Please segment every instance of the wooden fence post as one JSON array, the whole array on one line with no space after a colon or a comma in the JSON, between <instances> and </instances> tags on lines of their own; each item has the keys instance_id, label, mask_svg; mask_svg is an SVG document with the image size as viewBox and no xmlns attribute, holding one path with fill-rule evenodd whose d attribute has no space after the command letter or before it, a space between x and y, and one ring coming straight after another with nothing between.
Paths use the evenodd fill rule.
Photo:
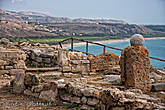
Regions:
<instances>
[{"instance_id":1,"label":"wooden fence post","mask_svg":"<svg viewBox=\"0 0 165 110\"><path fill-rule=\"evenodd\" d=\"M106 46L104 46L103 50L103 54L105 54L106 50Z\"/></svg>"},{"instance_id":2,"label":"wooden fence post","mask_svg":"<svg viewBox=\"0 0 165 110\"><path fill-rule=\"evenodd\" d=\"M74 48L73 45L73 38L71 38L71 50L72 52Z\"/></svg>"},{"instance_id":3,"label":"wooden fence post","mask_svg":"<svg viewBox=\"0 0 165 110\"><path fill-rule=\"evenodd\" d=\"M61 42L59 42L60 48L63 48Z\"/></svg>"},{"instance_id":4,"label":"wooden fence post","mask_svg":"<svg viewBox=\"0 0 165 110\"><path fill-rule=\"evenodd\" d=\"M88 55L88 40L86 43L86 55Z\"/></svg>"}]
</instances>

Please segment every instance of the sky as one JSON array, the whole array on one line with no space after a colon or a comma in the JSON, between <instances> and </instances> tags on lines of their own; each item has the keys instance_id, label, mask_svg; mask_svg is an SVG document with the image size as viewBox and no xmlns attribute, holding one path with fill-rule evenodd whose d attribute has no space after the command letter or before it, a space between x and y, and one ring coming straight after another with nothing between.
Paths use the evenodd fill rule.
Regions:
<instances>
[{"instance_id":1,"label":"sky","mask_svg":"<svg viewBox=\"0 0 165 110\"><path fill-rule=\"evenodd\" d=\"M108 19L123 20L131 24L165 24L165 0L0 0L0 9L3 9L13 11L28 11L41 12L52 16L59 17L80 18L91 18L104 19Z\"/></svg>"}]
</instances>

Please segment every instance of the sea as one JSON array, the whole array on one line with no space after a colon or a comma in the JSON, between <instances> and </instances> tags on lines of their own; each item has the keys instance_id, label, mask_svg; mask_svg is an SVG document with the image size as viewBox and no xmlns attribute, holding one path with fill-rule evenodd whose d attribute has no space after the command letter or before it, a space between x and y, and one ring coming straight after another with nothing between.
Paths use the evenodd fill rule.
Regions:
<instances>
[{"instance_id":1,"label":"sea","mask_svg":"<svg viewBox=\"0 0 165 110\"><path fill-rule=\"evenodd\" d=\"M144 46L147 47L148 51L149 51L149 55L153 57L160 58L165 60L165 39L145 39L145 43ZM129 41L117 41L119 42L115 42L101 43L103 44L114 47L122 49L128 47L126 46L130 46L130 45ZM97 55L103 53L103 48L104 47L93 44L89 44L89 47L88 52L92 54ZM154 59L150 59L150 61L151 65L155 67L156 68L165 69L165 62L156 60ZM86 45L77 45L73 47L75 48L73 49L85 52L86 50ZM107 48L106 47L106 52L112 52L120 56L121 54L121 52L119 51Z\"/></svg>"}]
</instances>

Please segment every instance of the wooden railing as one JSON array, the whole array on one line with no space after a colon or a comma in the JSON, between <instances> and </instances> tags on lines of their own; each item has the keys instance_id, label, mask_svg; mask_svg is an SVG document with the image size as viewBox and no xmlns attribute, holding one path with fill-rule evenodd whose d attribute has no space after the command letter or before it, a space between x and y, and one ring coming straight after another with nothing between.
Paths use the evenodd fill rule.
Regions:
<instances>
[{"instance_id":1,"label":"wooden railing","mask_svg":"<svg viewBox=\"0 0 165 110\"><path fill-rule=\"evenodd\" d=\"M103 47L103 52L105 55L106 49L107 48L114 49L115 50L122 51L122 49L117 48L113 47L98 43L90 41L89 41L82 39L73 38L69 38L58 42L56 43L59 44L60 48L63 48L62 43L66 41L71 41L70 46L71 44L71 49L67 49L70 51L82 52L83 53L87 55L94 55L90 53L88 51L89 44L88 46L89 43L98 45ZM84 52L77 50L74 49L74 41L86 42L86 52ZM165 60L163 59L158 58L154 57L152 57L150 56L151 59L153 59L165 62Z\"/></svg>"}]
</instances>

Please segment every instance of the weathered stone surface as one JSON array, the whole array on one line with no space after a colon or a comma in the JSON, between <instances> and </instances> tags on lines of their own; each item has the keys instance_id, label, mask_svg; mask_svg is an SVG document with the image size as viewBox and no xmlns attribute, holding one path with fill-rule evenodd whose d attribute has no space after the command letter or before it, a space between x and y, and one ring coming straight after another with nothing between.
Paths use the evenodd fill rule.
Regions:
<instances>
[{"instance_id":1,"label":"weathered stone surface","mask_svg":"<svg viewBox=\"0 0 165 110\"><path fill-rule=\"evenodd\" d=\"M111 110L125 110L125 108L123 107L112 107Z\"/></svg>"},{"instance_id":2,"label":"weathered stone surface","mask_svg":"<svg viewBox=\"0 0 165 110\"><path fill-rule=\"evenodd\" d=\"M93 107L89 106L84 104L85 105L83 105L79 108L82 110L90 110L95 109Z\"/></svg>"},{"instance_id":3,"label":"weathered stone surface","mask_svg":"<svg viewBox=\"0 0 165 110\"><path fill-rule=\"evenodd\" d=\"M5 44L6 45L10 43L10 41L8 39L4 38L3 38L0 40L0 44Z\"/></svg>"},{"instance_id":4,"label":"weathered stone surface","mask_svg":"<svg viewBox=\"0 0 165 110\"><path fill-rule=\"evenodd\" d=\"M39 97L39 93L34 93L27 89L25 91L24 89L24 94L30 96L32 96L38 98Z\"/></svg>"},{"instance_id":5,"label":"weathered stone surface","mask_svg":"<svg viewBox=\"0 0 165 110\"><path fill-rule=\"evenodd\" d=\"M25 88L24 81L25 72L20 72L16 74L16 78L14 79L13 86L13 92L18 93L22 93L23 92Z\"/></svg>"},{"instance_id":6,"label":"weathered stone surface","mask_svg":"<svg viewBox=\"0 0 165 110\"><path fill-rule=\"evenodd\" d=\"M5 74L9 74L9 71L7 70L0 70L0 75Z\"/></svg>"},{"instance_id":7,"label":"weathered stone surface","mask_svg":"<svg viewBox=\"0 0 165 110\"><path fill-rule=\"evenodd\" d=\"M82 91L80 92L82 92L84 96L94 96L94 94L95 90L92 88L84 88L80 90Z\"/></svg>"},{"instance_id":8,"label":"weathered stone surface","mask_svg":"<svg viewBox=\"0 0 165 110\"><path fill-rule=\"evenodd\" d=\"M124 49L120 58L121 76L121 80L122 84L123 84L128 87L133 87L137 89L141 89L144 92L150 91L151 87L150 74L150 63L148 50L145 47L141 46L130 46Z\"/></svg>"},{"instance_id":9,"label":"weathered stone surface","mask_svg":"<svg viewBox=\"0 0 165 110\"><path fill-rule=\"evenodd\" d=\"M80 103L80 98L75 96L73 96L69 94L62 94L61 96L60 94L60 98L65 101L75 102L76 103Z\"/></svg>"},{"instance_id":10,"label":"weathered stone surface","mask_svg":"<svg viewBox=\"0 0 165 110\"><path fill-rule=\"evenodd\" d=\"M95 98L88 98L87 104L90 105L94 106L98 104L99 102L99 100Z\"/></svg>"},{"instance_id":11,"label":"weathered stone surface","mask_svg":"<svg viewBox=\"0 0 165 110\"><path fill-rule=\"evenodd\" d=\"M76 65L81 64L81 60L70 60L70 63Z\"/></svg>"},{"instance_id":12,"label":"weathered stone surface","mask_svg":"<svg viewBox=\"0 0 165 110\"><path fill-rule=\"evenodd\" d=\"M158 80L162 79L162 76L157 74L158 73L152 72L150 74L150 78L153 79Z\"/></svg>"},{"instance_id":13,"label":"weathered stone surface","mask_svg":"<svg viewBox=\"0 0 165 110\"><path fill-rule=\"evenodd\" d=\"M81 99L81 102L84 104L88 103L87 102L87 98L83 96Z\"/></svg>"},{"instance_id":14,"label":"weathered stone surface","mask_svg":"<svg viewBox=\"0 0 165 110\"><path fill-rule=\"evenodd\" d=\"M70 72L71 71L71 67L69 66L63 66L62 68L62 72Z\"/></svg>"},{"instance_id":15,"label":"weathered stone surface","mask_svg":"<svg viewBox=\"0 0 165 110\"><path fill-rule=\"evenodd\" d=\"M30 87L35 86L39 84L39 80L37 76L33 74L29 74L31 73L27 74L26 73L24 80L24 82L25 86Z\"/></svg>"},{"instance_id":16,"label":"weathered stone surface","mask_svg":"<svg viewBox=\"0 0 165 110\"><path fill-rule=\"evenodd\" d=\"M158 92L156 96L161 99L161 102L164 103L165 103L165 92L161 91L162 92Z\"/></svg>"},{"instance_id":17,"label":"weathered stone surface","mask_svg":"<svg viewBox=\"0 0 165 110\"><path fill-rule=\"evenodd\" d=\"M65 51L59 51L58 54L57 63L58 65L63 67L64 66L68 66L69 64L69 60L67 56L67 52Z\"/></svg>"},{"instance_id":18,"label":"weathered stone surface","mask_svg":"<svg viewBox=\"0 0 165 110\"><path fill-rule=\"evenodd\" d=\"M90 61L88 60L81 60L81 63L84 64L90 64Z\"/></svg>"},{"instance_id":19,"label":"weathered stone surface","mask_svg":"<svg viewBox=\"0 0 165 110\"><path fill-rule=\"evenodd\" d=\"M130 40L131 46L143 46L144 42L144 39L142 35L138 34L134 34L133 37L132 35Z\"/></svg>"},{"instance_id":20,"label":"weathered stone surface","mask_svg":"<svg viewBox=\"0 0 165 110\"><path fill-rule=\"evenodd\" d=\"M115 55L117 54L111 53L107 53L98 55L93 56L93 55L88 56L89 61L90 59L91 67L91 71L101 70L105 70L103 71L111 69L111 66L114 65L118 65L119 63L119 56Z\"/></svg>"},{"instance_id":21,"label":"weathered stone surface","mask_svg":"<svg viewBox=\"0 0 165 110\"><path fill-rule=\"evenodd\" d=\"M51 62L51 59L49 58L42 58L42 62L48 64L52 63Z\"/></svg>"},{"instance_id":22,"label":"weathered stone surface","mask_svg":"<svg viewBox=\"0 0 165 110\"><path fill-rule=\"evenodd\" d=\"M8 70L13 69L13 66L5 66L5 69Z\"/></svg>"},{"instance_id":23,"label":"weathered stone surface","mask_svg":"<svg viewBox=\"0 0 165 110\"><path fill-rule=\"evenodd\" d=\"M32 86L32 87L31 91L37 93L41 92L43 90L44 86L43 83L42 85Z\"/></svg>"},{"instance_id":24,"label":"weathered stone surface","mask_svg":"<svg viewBox=\"0 0 165 110\"><path fill-rule=\"evenodd\" d=\"M49 90L45 91L42 91L39 96L40 99L47 100L56 101L57 93L57 91Z\"/></svg>"},{"instance_id":25,"label":"weathered stone surface","mask_svg":"<svg viewBox=\"0 0 165 110\"><path fill-rule=\"evenodd\" d=\"M70 60L81 60L86 59L84 55L83 56L82 52L69 52L68 55L70 56Z\"/></svg>"},{"instance_id":26,"label":"weathered stone surface","mask_svg":"<svg viewBox=\"0 0 165 110\"><path fill-rule=\"evenodd\" d=\"M25 69L26 68L25 61L21 60L19 60L14 66L15 69Z\"/></svg>"},{"instance_id":27,"label":"weathered stone surface","mask_svg":"<svg viewBox=\"0 0 165 110\"><path fill-rule=\"evenodd\" d=\"M121 80L120 75L105 75L102 80L100 80L98 81L107 82L119 84Z\"/></svg>"},{"instance_id":28,"label":"weathered stone surface","mask_svg":"<svg viewBox=\"0 0 165 110\"><path fill-rule=\"evenodd\" d=\"M3 60L0 59L0 66L3 66L7 64L7 62Z\"/></svg>"},{"instance_id":29,"label":"weathered stone surface","mask_svg":"<svg viewBox=\"0 0 165 110\"><path fill-rule=\"evenodd\" d=\"M11 75L15 75L15 74L24 72L26 70L20 69L11 69L10 72Z\"/></svg>"},{"instance_id":30,"label":"weathered stone surface","mask_svg":"<svg viewBox=\"0 0 165 110\"><path fill-rule=\"evenodd\" d=\"M165 91L165 83L154 83L156 84L152 84L152 91Z\"/></svg>"}]
</instances>

